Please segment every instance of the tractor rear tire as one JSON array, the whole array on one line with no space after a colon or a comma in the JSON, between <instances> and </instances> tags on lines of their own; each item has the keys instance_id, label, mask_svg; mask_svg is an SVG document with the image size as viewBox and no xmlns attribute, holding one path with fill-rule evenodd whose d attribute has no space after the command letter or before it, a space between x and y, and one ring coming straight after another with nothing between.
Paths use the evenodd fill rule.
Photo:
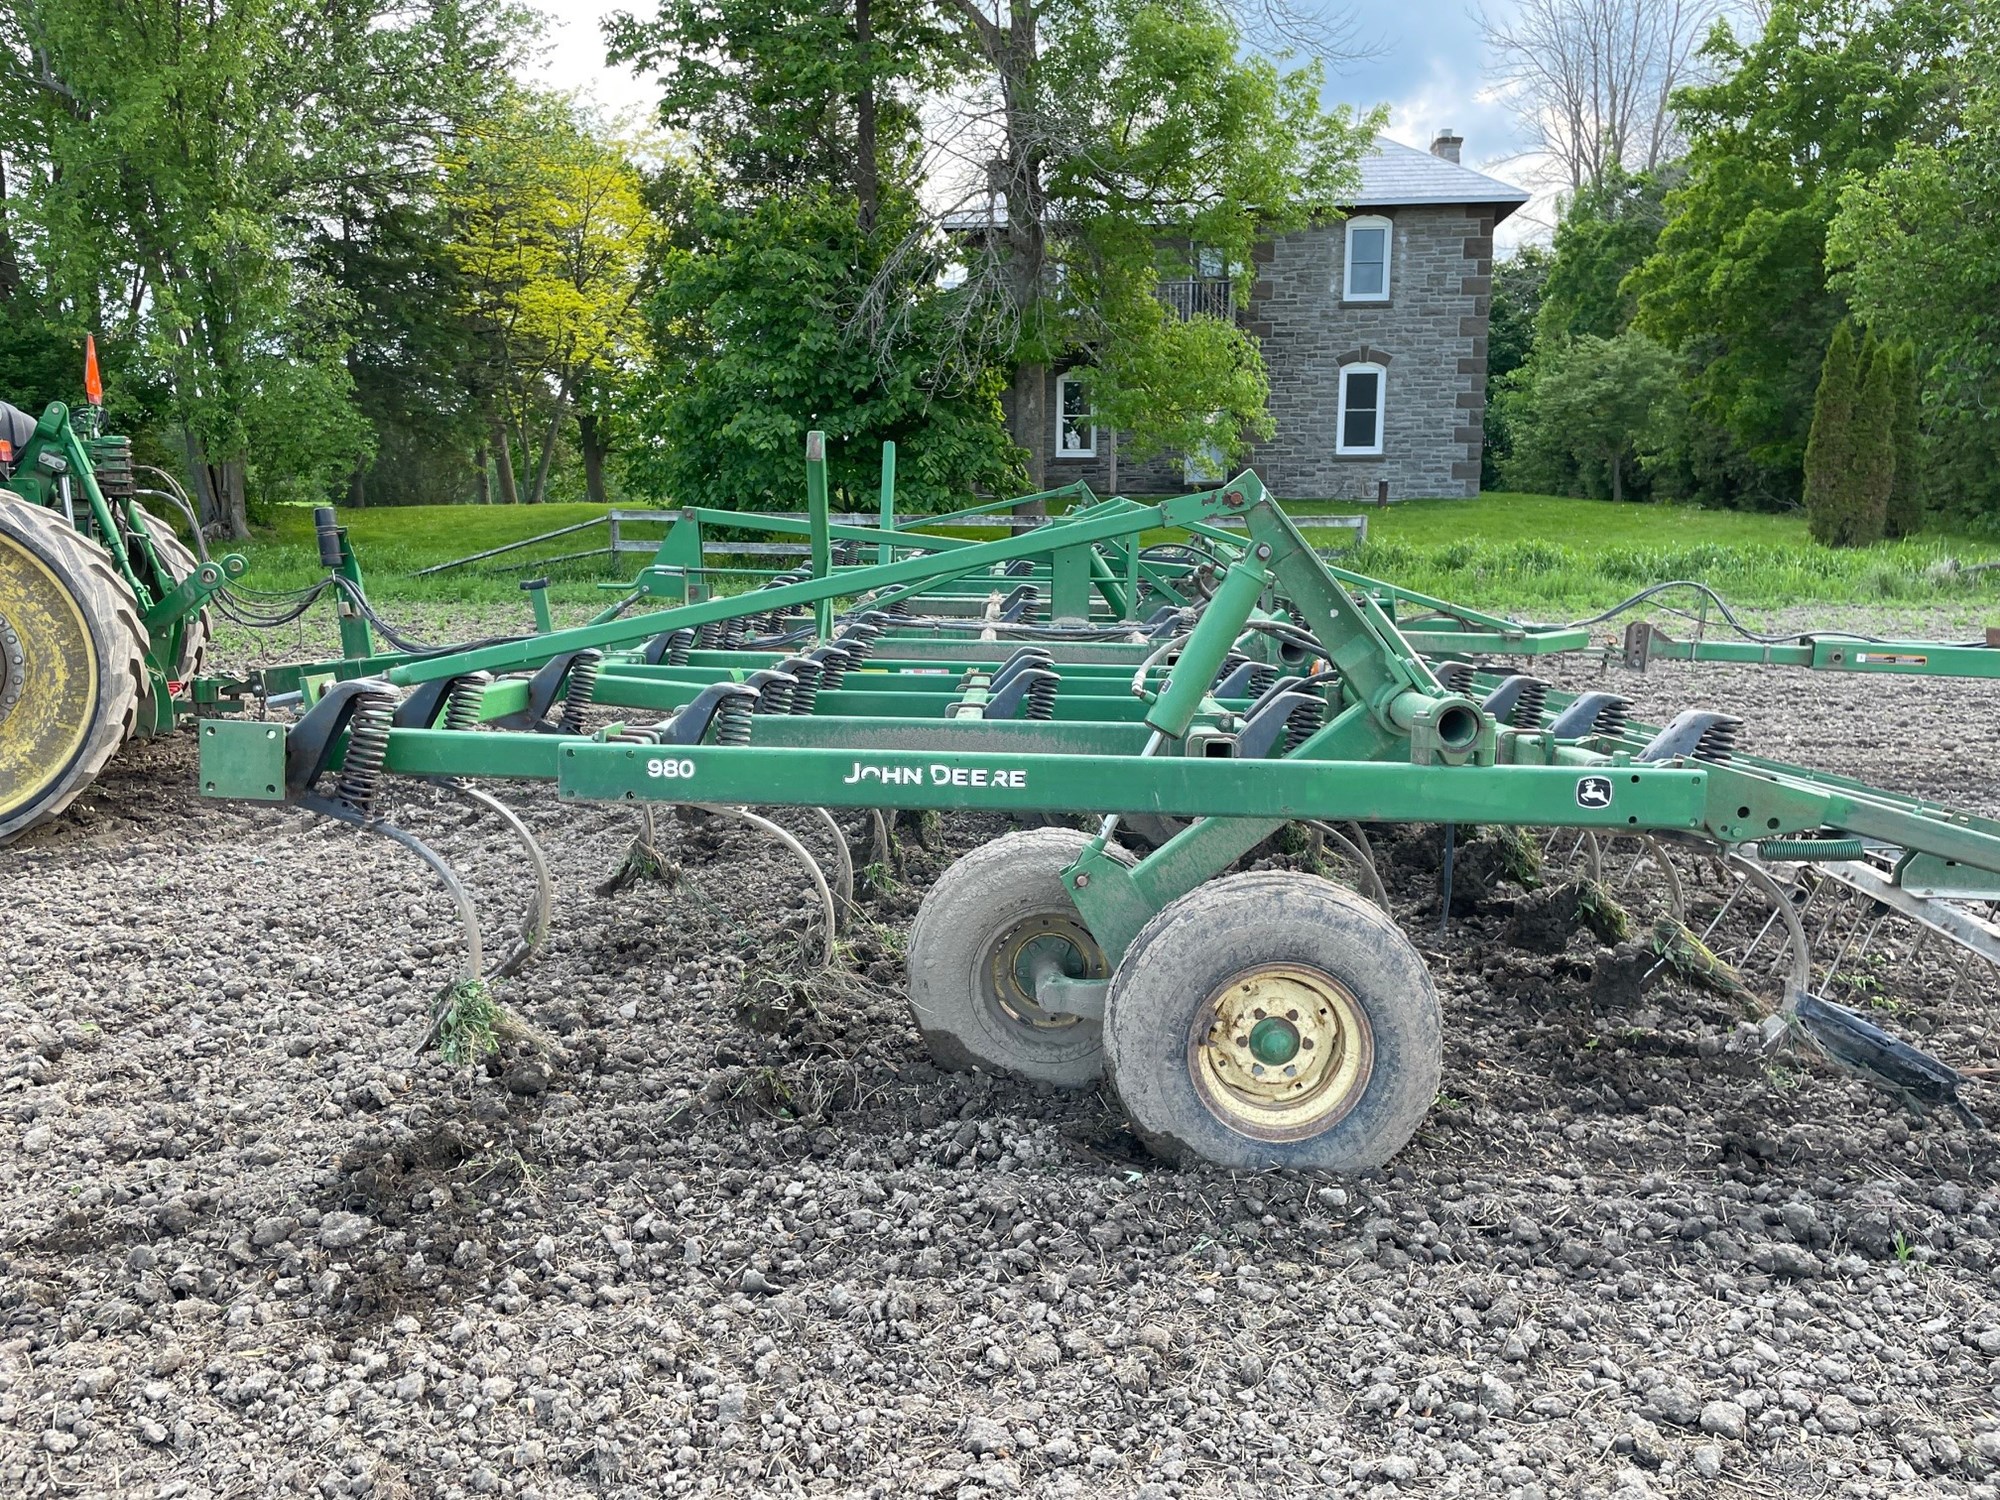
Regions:
<instances>
[{"instance_id":1,"label":"tractor rear tire","mask_svg":"<svg viewBox=\"0 0 2000 1500\"><path fill-rule=\"evenodd\" d=\"M195 573L199 566L199 559L166 522L135 504L131 507L145 526L172 584L177 586ZM211 608L206 605L184 623L180 651L169 675L177 682L186 682L202 675L213 633Z\"/></svg>"},{"instance_id":2,"label":"tractor rear tire","mask_svg":"<svg viewBox=\"0 0 2000 1500\"><path fill-rule=\"evenodd\" d=\"M1287 872L1257 872L1213 880L1160 910L1135 938L1117 967L1107 999L1104 1038L1109 1076L1139 1135L1164 1157L1253 1170L1275 1167L1355 1172L1381 1166L1408 1142L1435 1099L1442 1071L1441 1007L1425 961L1389 917L1373 904L1321 877Z\"/></svg>"},{"instance_id":3,"label":"tractor rear tire","mask_svg":"<svg viewBox=\"0 0 2000 1500\"><path fill-rule=\"evenodd\" d=\"M969 853L950 867L925 896L910 932L907 953L909 996L914 1017L936 1062L953 1070L980 1068L1069 1089L1090 1087L1103 1073L1102 1024L1096 1019L1046 1013L1036 1003L1027 971L1031 949L1056 958L1073 978L1104 978L1110 971L1105 956L1080 916L1060 875L1083 853L1093 837L1076 829L1053 827L1012 832ZM1132 856L1112 845L1112 855L1129 865Z\"/></svg>"},{"instance_id":4,"label":"tractor rear tire","mask_svg":"<svg viewBox=\"0 0 2000 1500\"><path fill-rule=\"evenodd\" d=\"M0 497L0 846L58 814L89 786L132 732L147 682L144 633L135 596L107 553L48 509Z\"/></svg>"}]
</instances>

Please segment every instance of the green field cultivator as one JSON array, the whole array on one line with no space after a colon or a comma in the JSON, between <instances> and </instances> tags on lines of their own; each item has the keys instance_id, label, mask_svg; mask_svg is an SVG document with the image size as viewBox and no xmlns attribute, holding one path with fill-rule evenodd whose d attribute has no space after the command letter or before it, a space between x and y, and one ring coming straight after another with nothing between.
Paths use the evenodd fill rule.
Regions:
<instances>
[{"instance_id":1,"label":"green field cultivator","mask_svg":"<svg viewBox=\"0 0 2000 1500\"><path fill-rule=\"evenodd\" d=\"M935 1058L1072 1088L1109 1078L1138 1132L1163 1152L1236 1166L1370 1167L1388 1160L1415 1132L1441 1083L1440 1002L1423 958L1392 917L1377 849L1417 824L1439 829L1441 911L1450 912L1454 864L1477 838L1509 849L1524 882L1559 885L1618 933L1650 932L1637 961L1722 987L1763 1011L1770 1041L1796 1034L1921 1110L1958 1111L1961 1075L1824 997L1891 916L1987 962L2000 961L2000 823L1741 753L1733 717L1699 710L1647 727L1616 692L1565 693L1512 664L1596 647L1588 625L1525 626L1339 570L1320 557L1253 475L1154 505L1063 489L1058 517L992 541L962 533L1021 504L898 522L886 489L878 527L830 519L822 438L809 438L803 520L678 510L656 558L592 623L501 640L432 652L378 651L359 568L331 511L321 512L321 553L342 608L342 657L178 689L174 711L254 696L290 719L201 718L201 789L215 797L291 803L403 844L426 860L456 900L467 940L464 973L439 999L434 1036L470 1006L496 1014L491 984L531 960L553 913L547 861L523 822L479 782L550 782L560 800L631 806L638 858L653 850L661 803L745 819L783 841L809 866L829 954L854 872L825 875L798 838L753 809L985 810L1023 825L961 859L928 892L908 939L909 996ZM488 956L470 898L445 859L394 821L405 778L474 800L522 842L531 894L518 941ZM1837 670L2000 675L2000 650L1828 637L1752 644L1760 659ZM795 535L802 562L789 572L722 570L707 563L721 534ZM1297 831L1344 877L1232 869L1255 849ZM0 540L55 526L46 504L28 528L10 510ZM1678 644L1655 632L1633 649L1670 656ZM97 538L126 539L112 501ZM0 620L16 598L0 573Z\"/></svg>"}]
</instances>

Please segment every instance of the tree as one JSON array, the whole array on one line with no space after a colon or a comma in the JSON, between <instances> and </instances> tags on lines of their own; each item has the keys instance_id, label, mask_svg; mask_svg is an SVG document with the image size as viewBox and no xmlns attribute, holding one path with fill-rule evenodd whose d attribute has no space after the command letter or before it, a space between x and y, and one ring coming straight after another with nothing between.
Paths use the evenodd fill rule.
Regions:
<instances>
[{"instance_id":1,"label":"tree","mask_svg":"<svg viewBox=\"0 0 2000 1500\"><path fill-rule=\"evenodd\" d=\"M1718 29L1705 48L1710 64L1727 76L1677 95L1675 111L1689 139L1685 181L1666 197L1668 219L1655 252L1633 275L1638 325L1682 355L1689 370L1696 418L1721 430L1762 474L1737 481L1742 489L1796 497L1813 404L1812 375L1843 308L1825 273L1827 228L1847 184L1880 169L1906 140L1927 138L1940 128L1938 70L1964 29L1972 0L1901 0L1891 7L1864 0L1780 0L1761 37L1745 45Z\"/></svg>"},{"instance_id":2,"label":"tree","mask_svg":"<svg viewBox=\"0 0 2000 1500\"><path fill-rule=\"evenodd\" d=\"M1702 74L1701 40L1725 8L1723 0L1520 0L1500 17L1481 14L1485 39L1518 120L1560 179L1575 191L1623 169L1652 172L1678 154L1680 140L1670 102L1675 92Z\"/></svg>"},{"instance_id":3,"label":"tree","mask_svg":"<svg viewBox=\"0 0 2000 1500\"><path fill-rule=\"evenodd\" d=\"M661 122L691 141L691 161L673 165L653 182L654 206L674 228L656 254L646 318L656 365L635 393L635 410L649 438L629 464L638 487L682 500L785 509L797 507L804 433L814 427L829 433L831 482L843 497L874 493L882 441L897 442L899 494L907 505L950 507L971 490L1019 482L991 368L965 354L951 324L943 282L953 246L921 213L919 101L950 79L953 39L925 5L866 0L835 6L756 0L666 0L654 21L617 17L609 28L614 57L662 71Z\"/></svg>"},{"instance_id":4,"label":"tree","mask_svg":"<svg viewBox=\"0 0 2000 1500\"><path fill-rule=\"evenodd\" d=\"M1016 0L992 14L977 0L940 0L972 67L952 112L939 111L943 138L991 143L980 172L966 177L946 216L977 227L961 236L966 260L958 326L969 363L998 362L1010 371L1013 438L1028 455L1028 480L1041 488L1053 428L1044 404L1048 371L1057 365L1085 367L1100 409L1131 418L1135 455L1201 440L1195 448L1234 457L1262 427L1261 360L1253 341L1226 318L1190 331L1156 315L1148 300L1162 275L1192 276L1204 250L1248 293L1253 243L1336 212L1375 122L1321 106L1322 74L1317 64L1288 71L1244 49L1244 34L1230 13L1204 0ZM1169 345L1199 346L1203 359L1179 363Z\"/></svg>"},{"instance_id":5,"label":"tree","mask_svg":"<svg viewBox=\"0 0 2000 1500\"><path fill-rule=\"evenodd\" d=\"M1891 424L1891 443L1893 454L1893 481L1885 507L1885 535L1895 539L1915 534L1923 525L1924 499L1921 470L1920 397L1915 346L1910 340L1904 340L1892 346L1889 354L1892 413Z\"/></svg>"},{"instance_id":6,"label":"tree","mask_svg":"<svg viewBox=\"0 0 2000 1500\"><path fill-rule=\"evenodd\" d=\"M1860 398L1858 353L1852 323L1843 320L1834 330L1821 364L1811 426L1804 456L1804 502L1812 537L1824 545L1850 545L1867 540L1865 520L1852 514L1855 494L1851 483L1855 465L1855 409Z\"/></svg>"},{"instance_id":7,"label":"tree","mask_svg":"<svg viewBox=\"0 0 2000 1500\"><path fill-rule=\"evenodd\" d=\"M1505 379L1529 360L1535 346L1537 322L1551 261L1550 251L1544 246L1526 243L1495 264L1489 322L1487 369L1489 388L1499 392ZM1498 489L1502 467L1513 449L1502 402L1490 403L1483 431L1482 489Z\"/></svg>"},{"instance_id":8,"label":"tree","mask_svg":"<svg viewBox=\"0 0 2000 1500\"><path fill-rule=\"evenodd\" d=\"M1610 499L1624 500L1628 474L1660 444L1672 421L1679 388L1673 360L1667 351L1641 333L1629 331L1609 340L1592 334L1540 343L1531 361L1505 380L1499 397L1516 450L1502 472L1507 485L1515 488L1596 494L1608 489Z\"/></svg>"},{"instance_id":9,"label":"tree","mask_svg":"<svg viewBox=\"0 0 2000 1500\"><path fill-rule=\"evenodd\" d=\"M522 490L516 464L533 466L523 497L529 504L543 501L556 444L572 411L581 403L592 418L585 429L595 435L602 405L629 374L644 330L637 297L655 223L643 200L641 176L620 145L599 135L560 97L528 93L515 96L475 129L445 159L444 202L451 216L452 238L446 250L459 274L467 314L491 351L495 404L491 420L503 494ZM602 504L602 451L586 452L586 468Z\"/></svg>"},{"instance_id":10,"label":"tree","mask_svg":"<svg viewBox=\"0 0 2000 1500\"><path fill-rule=\"evenodd\" d=\"M1558 338L1589 334L1609 339L1623 332L1633 321L1637 301L1629 284L1630 273L1653 253L1667 218L1664 203L1669 183L1678 175L1673 168L1632 174L1614 163L1565 198L1553 238L1539 326L1540 334Z\"/></svg>"},{"instance_id":11,"label":"tree","mask_svg":"<svg viewBox=\"0 0 2000 1500\"><path fill-rule=\"evenodd\" d=\"M1847 185L1828 233L1828 261L1834 287L1849 298L1859 314L1888 336L1914 341L1929 444L1919 449L1934 494L1962 514L1987 518L2000 513L2000 374L2000 30L1989 17L1970 26L1964 47L1950 60L1943 88L1956 120L1939 137L1904 139L1884 169ZM1898 471L1897 489L1906 506L1923 476Z\"/></svg>"},{"instance_id":12,"label":"tree","mask_svg":"<svg viewBox=\"0 0 2000 1500\"><path fill-rule=\"evenodd\" d=\"M1895 480L1895 400L1893 380L1894 355L1869 332L1864 338L1850 418L1849 463L1837 480L1840 496L1838 545L1865 545L1881 540L1885 533L1888 507Z\"/></svg>"},{"instance_id":13,"label":"tree","mask_svg":"<svg viewBox=\"0 0 2000 1500\"><path fill-rule=\"evenodd\" d=\"M882 242L862 230L853 197L829 189L775 194L752 210L734 211L697 189L690 210L692 245L671 247L662 256L648 313L655 363L636 395L647 440L629 461L633 483L644 491L681 501L757 509L796 509L800 504L804 434L815 427L828 433L832 490L849 501L875 493L882 441L898 444L898 502L909 508L952 508L974 485L993 485L1013 476L1013 456L1000 416L998 376L933 384L939 306L933 291L919 285L905 308L905 332L885 359L849 330L865 287L856 283Z\"/></svg>"},{"instance_id":14,"label":"tree","mask_svg":"<svg viewBox=\"0 0 2000 1500\"><path fill-rule=\"evenodd\" d=\"M356 181L380 178L385 192L423 172L455 112L507 64L522 24L516 10L385 0L252 0L197 8L171 0L0 0L0 152L10 163L8 245L54 316L105 333L104 347L159 395L162 422L175 432L208 521L241 537L251 488L343 473L369 445L367 426L354 418L346 325L351 307L306 249Z\"/></svg>"}]
</instances>

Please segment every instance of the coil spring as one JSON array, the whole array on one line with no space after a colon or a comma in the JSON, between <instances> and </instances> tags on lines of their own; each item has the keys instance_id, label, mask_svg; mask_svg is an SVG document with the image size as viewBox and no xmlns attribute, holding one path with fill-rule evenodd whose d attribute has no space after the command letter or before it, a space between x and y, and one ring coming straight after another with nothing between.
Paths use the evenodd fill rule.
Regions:
<instances>
[{"instance_id":1,"label":"coil spring","mask_svg":"<svg viewBox=\"0 0 2000 1500\"><path fill-rule=\"evenodd\" d=\"M689 659L696 640L696 632L690 628L683 627L674 631L669 638L666 660L669 665L685 665Z\"/></svg>"},{"instance_id":2,"label":"coil spring","mask_svg":"<svg viewBox=\"0 0 2000 1500\"><path fill-rule=\"evenodd\" d=\"M559 733L580 734L584 732L584 716L590 707L601 668L603 654L595 649L579 652L572 662L566 678L563 703L558 722Z\"/></svg>"},{"instance_id":3,"label":"coil spring","mask_svg":"<svg viewBox=\"0 0 2000 1500\"><path fill-rule=\"evenodd\" d=\"M838 639L839 649L847 656L850 667L866 660L872 655L874 646L873 633L858 627Z\"/></svg>"},{"instance_id":4,"label":"coil spring","mask_svg":"<svg viewBox=\"0 0 2000 1500\"><path fill-rule=\"evenodd\" d=\"M722 649L734 650L740 647L745 637L748 625L748 617L736 616L723 622L720 642Z\"/></svg>"},{"instance_id":5,"label":"coil spring","mask_svg":"<svg viewBox=\"0 0 2000 1500\"><path fill-rule=\"evenodd\" d=\"M732 746L749 745L752 735L752 716L757 699L747 694L732 694L723 698L717 706L713 722L714 742L719 745Z\"/></svg>"},{"instance_id":6,"label":"coil spring","mask_svg":"<svg viewBox=\"0 0 2000 1500\"><path fill-rule=\"evenodd\" d=\"M797 680L792 692L792 713L808 715L815 712L822 670L818 662L810 660L801 660L790 669Z\"/></svg>"},{"instance_id":7,"label":"coil spring","mask_svg":"<svg viewBox=\"0 0 2000 1500\"><path fill-rule=\"evenodd\" d=\"M1619 736L1624 733L1629 722L1632 705L1632 700L1620 697L1601 708L1595 718L1592 728L1593 733L1609 736Z\"/></svg>"},{"instance_id":8,"label":"coil spring","mask_svg":"<svg viewBox=\"0 0 2000 1500\"><path fill-rule=\"evenodd\" d=\"M1277 669L1266 664L1260 664L1253 668L1250 678L1248 696L1253 700L1262 697L1277 680Z\"/></svg>"},{"instance_id":9,"label":"coil spring","mask_svg":"<svg viewBox=\"0 0 2000 1500\"><path fill-rule=\"evenodd\" d=\"M822 667L822 676L818 687L823 690L836 690L842 687L846 674L854 659L845 646L826 648L815 654Z\"/></svg>"},{"instance_id":10,"label":"coil spring","mask_svg":"<svg viewBox=\"0 0 2000 1500\"><path fill-rule=\"evenodd\" d=\"M722 641L723 622L712 621L704 624L698 630L696 644L699 649L716 649Z\"/></svg>"},{"instance_id":11,"label":"coil spring","mask_svg":"<svg viewBox=\"0 0 2000 1500\"><path fill-rule=\"evenodd\" d=\"M485 690L493 679L491 673L479 672L460 677L454 681L448 695L443 725L447 730L466 731L476 729L480 723Z\"/></svg>"},{"instance_id":12,"label":"coil spring","mask_svg":"<svg viewBox=\"0 0 2000 1500\"><path fill-rule=\"evenodd\" d=\"M888 607L888 612L899 618L907 618L914 614L908 600L898 600Z\"/></svg>"},{"instance_id":13,"label":"coil spring","mask_svg":"<svg viewBox=\"0 0 2000 1500\"><path fill-rule=\"evenodd\" d=\"M1445 663L1435 669L1435 673L1442 686L1455 693L1467 693L1473 685L1474 669L1469 663L1453 661Z\"/></svg>"},{"instance_id":14,"label":"coil spring","mask_svg":"<svg viewBox=\"0 0 2000 1500\"><path fill-rule=\"evenodd\" d=\"M1288 754L1295 750L1322 727L1325 716L1325 705L1316 699L1309 703L1295 706L1287 720L1283 753Z\"/></svg>"},{"instance_id":15,"label":"coil spring","mask_svg":"<svg viewBox=\"0 0 2000 1500\"><path fill-rule=\"evenodd\" d=\"M1532 729L1540 724L1550 685L1537 679L1523 687L1509 720L1513 728Z\"/></svg>"},{"instance_id":16,"label":"coil spring","mask_svg":"<svg viewBox=\"0 0 2000 1500\"><path fill-rule=\"evenodd\" d=\"M1727 762L1732 756L1743 721L1734 718L1720 720L1709 726L1702 734L1693 753L1694 759L1712 762Z\"/></svg>"},{"instance_id":17,"label":"coil spring","mask_svg":"<svg viewBox=\"0 0 2000 1500\"><path fill-rule=\"evenodd\" d=\"M760 689L756 704L756 711L769 714L791 714L794 710L794 683L786 680L781 676L774 676Z\"/></svg>"},{"instance_id":18,"label":"coil spring","mask_svg":"<svg viewBox=\"0 0 2000 1500\"><path fill-rule=\"evenodd\" d=\"M383 779L383 767L399 696L392 687L375 685L357 694L349 728L349 740L342 771L334 789L334 797L373 822Z\"/></svg>"},{"instance_id":19,"label":"coil spring","mask_svg":"<svg viewBox=\"0 0 2000 1500\"><path fill-rule=\"evenodd\" d=\"M1053 719L1059 682L1055 677L1039 678L1030 681L1025 691L1026 717L1030 720L1046 721Z\"/></svg>"}]
</instances>

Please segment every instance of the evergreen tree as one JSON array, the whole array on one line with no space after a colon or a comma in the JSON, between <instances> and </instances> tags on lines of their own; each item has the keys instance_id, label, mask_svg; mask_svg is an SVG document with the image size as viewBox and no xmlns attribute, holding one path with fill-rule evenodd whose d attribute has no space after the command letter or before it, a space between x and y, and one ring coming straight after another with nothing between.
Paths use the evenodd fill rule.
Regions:
<instances>
[{"instance_id":1,"label":"evergreen tree","mask_svg":"<svg viewBox=\"0 0 2000 1500\"><path fill-rule=\"evenodd\" d=\"M1836 326L1824 357L1804 459L1804 500L1812 537L1825 545L1848 545L1851 540L1845 512L1846 481L1853 464L1853 418L1857 395L1857 355L1852 324L1844 321Z\"/></svg>"},{"instance_id":2,"label":"evergreen tree","mask_svg":"<svg viewBox=\"0 0 2000 1500\"><path fill-rule=\"evenodd\" d=\"M1892 352L1894 478L1887 505L1885 532L1891 538L1913 535L1922 527L1924 503L1920 485L1919 385L1916 353L1913 341L1903 340L1892 347Z\"/></svg>"},{"instance_id":3,"label":"evergreen tree","mask_svg":"<svg viewBox=\"0 0 2000 1500\"><path fill-rule=\"evenodd\" d=\"M1851 422L1851 465L1845 486L1844 509L1849 530L1844 540L1849 545L1862 545L1881 540L1885 533L1887 512L1896 472L1894 354L1890 348L1877 342L1871 331L1864 342L1861 372Z\"/></svg>"}]
</instances>

